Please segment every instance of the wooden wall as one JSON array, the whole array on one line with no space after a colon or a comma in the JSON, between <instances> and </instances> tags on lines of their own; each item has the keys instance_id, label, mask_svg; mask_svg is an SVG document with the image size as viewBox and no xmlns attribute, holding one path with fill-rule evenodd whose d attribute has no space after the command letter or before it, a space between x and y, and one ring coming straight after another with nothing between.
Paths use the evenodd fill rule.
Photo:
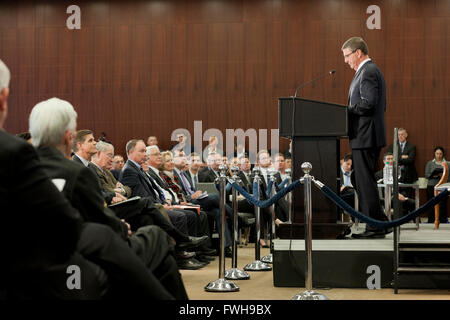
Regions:
<instances>
[{"instance_id":1,"label":"wooden wall","mask_svg":"<svg viewBox=\"0 0 450 320\"><path fill-rule=\"evenodd\" d=\"M392 142L394 126L408 128L411 142L417 145L417 168L421 177L424 173L425 162L432 158L432 149L437 144L450 149L449 111L450 101L450 0L411 0L367 1L347 0L291 1L285 0L187 1L19 1L13 4L0 3L0 57L12 71L10 110L5 129L13 133L26 131L29 112L37 102L55 96L70 101L79 113L78 127L93 129L97 137L104 131L120 153L124 153L125 142L132 138L156 135L164 149L170 146L170 133L177 128L193 129L194 120L202 120L203 129L250 128L277 128L277 97L293 95L297 85L332 69L337 73L301 90L300 95L307 98L346 104L348 88L354 73L343 61L341 45L349 36L360 35L368 42L371 57L383 71L387 84L387 137ZM68 30L66 26L67 8L71 3L81 7L81 30ZM381 8L381 30L370 30L366 27L367 7L374 4ZM349 151L348 142L342 140L342 154ZM282 148L288 144L282 140Z\"/></svg>"}]
</instances>

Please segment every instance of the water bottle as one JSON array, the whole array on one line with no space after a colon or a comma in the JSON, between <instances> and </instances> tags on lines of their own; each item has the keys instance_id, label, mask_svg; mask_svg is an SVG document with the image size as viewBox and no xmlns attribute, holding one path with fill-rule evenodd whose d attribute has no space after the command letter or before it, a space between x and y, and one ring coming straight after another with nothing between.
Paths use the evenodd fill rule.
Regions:
<instances>
[{"instance_id":1,"label":"water bottle","mask_svg":"<svg viewBox=\"0 0 450 320\"><path fill-rule=\"evenodd\" d=\"M389 162L386 162L384 167L383 170L383 183L386 184L393 184L393 169L392 165L389 164Z\"/></svg>"}]
</instances>

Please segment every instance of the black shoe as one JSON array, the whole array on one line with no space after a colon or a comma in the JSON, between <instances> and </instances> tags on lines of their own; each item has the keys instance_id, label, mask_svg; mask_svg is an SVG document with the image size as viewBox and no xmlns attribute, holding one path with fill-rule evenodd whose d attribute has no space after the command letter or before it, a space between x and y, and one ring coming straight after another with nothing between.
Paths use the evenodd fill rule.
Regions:
<instances>
[{"instance_id":1,"label":"black shoe","mask_svg":"<svg viewBox=\"0 0 450 320\"><path fill-rule=\"evenodd\" d=\"M217 254L217 250L212 248L202 247L197 251L197 254L202 255L206 255L213 256Z\"/></svg>"},{"instance_id":2,"label":"black shoe","mask_svg":"<svg viewBox=\"0 0 450 320\"><path fill-rule=\"evenodd\" d=\"M178 248L183 249L189 248L196 247L206 242L209 238L207 235L200 237L193 237L189 236L189 241L183 242L178 244Z\"/></svg>"},{"instance_id":3,"label":"black shoe","mask_svg":"<svg viewBox=\"0 0 450 320\"><path fill-rule=\"evenodd\" d=\"M389 229L384 229L385 234L389 234L393 232L393 228L387 228Z\"/></svg>"},{"instance_id":4,"label":"black shoe","mask_svg":"<svg viewBox=\"0 0 450 320\"><path fill-rule=\"evenodd\" d=\"M196 270L201 268L205 266L206 265L198 261L194 258L189 258L191 259L186 259L178 260L177 263L179 269L188 270Z\"/></svg>"},{"instance_id":5,"label":"black shoe","mask_svg":"<svg viewBox=\"0 0 450 320\"><path fill-rule=\"evenodd\" d=\"M231 247L226 247L225 250L225 257L231 258L232 256L232 252Z\"/></svg>"},{"instance_id":6,"label":"black shoe","mask_svg":"<svg viewBox=\"0 0 450 320\"><path fill-rule=\"evenodd\" d=\"M342 233L337 236L337 239L345 239L346 237L347 236L351 234L351 232L352 232L350 227L349 227L345 229Z\"/></svg>"},{"instance_id":7,"label":"black shoe","mask_svg":"<svg viewBox=\"0 0 450 320\"><path fill-rule=\"evenodd\" d=\"M366 230L364 233L354 234L352 234L352 238L359 239L380 239L385 238L385 230L370 231Z\"/></svg>"},{"instance_id":8,"label":"black shoe","mask_svg":"<svg viewBox=\"0 0 450 320\"><path fill-rule=\"evenodd\" d=\"M192 258L196 256L196 253L194 252L181 251L177 251L175 254L176 258L179 259L188 259Z\"/></svg>"},{"instance_id":9,"label":"black shoe","mask_svg":"<svg viewBox=\"0 0 450 320\"><path fill-rule=\"evenodd\" d=\"M197 255L196 259L201 262L205 262L205 263L207 262L208 263L215 260L215 256L205 255L201 254L203 255Z\"/></svg>"}]
</instances>

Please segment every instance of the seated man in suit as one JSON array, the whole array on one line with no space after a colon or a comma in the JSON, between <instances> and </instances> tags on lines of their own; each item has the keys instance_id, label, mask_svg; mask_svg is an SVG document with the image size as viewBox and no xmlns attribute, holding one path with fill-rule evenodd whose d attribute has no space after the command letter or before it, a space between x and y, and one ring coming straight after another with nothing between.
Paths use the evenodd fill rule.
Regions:
<instances>
[{"instance_id":1,"label":"seated man in suit","mask_svg":"<svg viewBox=\"0 0 450 320\"><path fill-rule=\"evenodd\" d=\"M135 201L119 203L115 206L110 207L116 214L119 218L123 219L130 224L131 230L135 231L141 227L154 224L159 226L171 236L176 242L178 248L187 248L197 245L189 237L188 235L175 228L170 221L169 217L165 218L164 213L158 210L154 205L149 198L142 198ZM96 144L97 153L92 158L92 164L94 164L96 173L101 183L105 190L122 194L126 198L131 197L131 189L117 181L108 169L112 166L112 158L114 154L114 148L111 144L101 141Z\"/></svg>"},{"instance_id":2,"label":"seated man in suit","mask_svg":"<svg viewBox=\"0 0 450 320\"><path fill-rule=\"evenodd\" d=\"M79 210L84 223L96 223L107 226L116 233L103 238L98 234L94 234L80 245L83 249L82 253L94 257L112 279L122 287L126 279L133 280L141 287L140 281L147 283L151 280L151 289L142 288L135 292L126 292L133 296L142 290L151 292L155 289L161 296L169 298L173 297L183 299L187 297L179 272L172 254L173 248L166 233L157 226L147 226L132 234L125 223L118 219L112 211L105 207L98 180L92 170L69 159L72 147L77 115L70 103L53 97L36 105L33 109L30 116L30 130L33 142L37 149L43 167L49 177L57 180L60 187L71 204ZM148 269L141 275L135 274L133 270L142 270L142 264Z\"/></svg>"},{"instance_id":3,"label":"seated man in suit","mask_svg":"<svg viewBox=\"0 0 450 320\"><path fill-rule=\"evenodd\" d=\"M219 153L213 152L207 156L207 160L206 161L207 167L206 167L202 169L198 172L198 176L199 182L216 182L216 177L217 179L220 175L219 168L222 163L222 157Z\"/></svg>"},{"instance_id":4,"label":"seated man in suit","mask_svg":"<svg viewBox=\"0 0 450 320\"><path fill-rule=\"evenodd\" d=\"M184 155L176 152L173 158L170 154L166 154L163 158L160 167L166 170L172 168L173 179L175 184L174 188L178 190L177 185L182 196L185 200L201 206L202 209L207 213L210 220L211 229L215 222L219 229L221 226L221 221L220 200L218 194L209 194L205 195L202 191L197 189L192 181L192 175L187 172L191 169L185 170L188 161ZM225 255L231 257L231 237L228 222L225 226ZM191 155L196 159L190 163L195 163L193 171L197 173L200 156L193 152ZM232 217L232 210L226 203L225 208L227 217ZM171 174L164 171L163 174L169 175ZM166 176L166 180L171 178ZM193 176L195 178L194 173Z\"/></svg>"},{"instance_id":5,"label":"seated man in suit","mask_svg":"<svg viewBox=\"0 0 450 320\"><path fill-rule=\"evenodd\" d=\"M398 198L401 202L402 208L401 206L402 217L410 212L415 210L415 203L414 199L409 198L409 193L407 189L403 188L399 188L399 193ZM390 152L386 152L383 156L383 165L387 162L392 166L394 162L394 155ZM383 183L383 168L375 173L375 177L378 182ZM385 193L383 188L382 190L382 195L380 199L384 207L384 195ZM402 176L401 177L402 172L400 172L400 176L399 181L401 180Z\"/></svg>"},{"instance_id":6,"label":"seated man in suit","mask_svg":"<svg viewBox=\"0 0 450 320\"><path fill-rule=\"evenodd\" d=\"M146 174L142 166L147 162L146 147L142 140L132 139L127 143L126 148L128 159L122 171L120 178L121 183L131 188L133 196L150 197L155 205L159 205L166 210L166 211L174 225L177 226L177 220L182 219L187 220L187 234L195 237L197 234L197 214L192 211L175 209L165 197L162 188L158 186L154 179ZM189 268L196 269L205 265L191 260L183 262L183 268ZM208 236L205 235L198 238L202 240L200 245L208 240ZM186 263L190 263L189 267Z\"/></svg>"},{"instance_id":7,"label":"seated man in suit","mask_svg":"<svg viewBox=\"0 0 450 320\"><path fill-rule=\"evenodd\" d=\"M285 162L285 158L283 154L281 153L277 153L274 157L274 161L272 166L274 170L278 171L280 174L281 180L283 181L288 178L288 176L285 172L286 166Z\"/></svg>"},{"instance_id":8,"label":"seated man in suit","mask_svg":"<svg viewBox=\"0 0 450 320\"><path fill-rule=\"evenodd\" d=\"M406 183L414 183L418 178L417 169L416 171L415 163L416 147L411 143L407 141L408 134L405 128L400 128L398 131L399 151L398 155L399 157L398 161L401 177L399 182ZM392 144L388 147L387 152L393 153L393 146Z\"/></svg>"},{"instance_id":9,"label":"seated man in suit","mask_svg":"<svg viewBox=\"0 0 450 320\"><path fill-rule=\"evenodd\" d=\"M80 214L70 204L46 175L40 164L35 149L24 140L9 134L3 129L8 111L10 71L0 59L0 204L4 228L0 235L0 249L2 253L2 261L0 265L0 300L11 299L101 299L104 288L107 284L103 270L80 254L77 245L83 232ZM83 271L79 290L71 290L66 283L70 275L67 271L70 265L76 265Z\"/></svg>"},{"instance_id":10,"label":"seated man in suit","mask_svg":"<svg viewBox=\"0 0 450 320\"><path fill-rule=\"evenodd\" d=\"M110 170L116 180L119 180L120 173L124 165L124 159L122 155L117 154L117 155L114 156L112 164L112 168Z\"/></svg>"}]
</instances>

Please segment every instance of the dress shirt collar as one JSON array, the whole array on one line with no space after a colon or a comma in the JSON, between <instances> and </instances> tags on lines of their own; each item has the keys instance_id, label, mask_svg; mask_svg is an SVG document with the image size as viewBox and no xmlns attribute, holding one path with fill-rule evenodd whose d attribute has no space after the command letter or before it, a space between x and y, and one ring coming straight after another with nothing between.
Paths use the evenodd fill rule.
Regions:
<instances>
[{"instance_id":1,"label":"dress shirt collar","mask_svg":"<svg viewBox=\"0 0 450 320\"><path fill-rule=\"evenodd\" d=\"M128 160L130 161L134 164L140 169L142 169L141 165L134 161L130 159Z\"/></svg>"},{"instance_id":2,"label":"dress shirt collar","mask_svg":"<svg viewBox=\"0 0 450 320\"><path fill-rule=\"evenodd\" d=\"M367 59L361 62L356 71L356 73L360 70L363 65L368 62L372 60L369 58L367 58Z\"/></svg>"},{"instance_id":3,"label":"dress shirt collar","mask_svg":"<svg viewBox=\"0 0 450 320\"><path fill-rule=\"evenodd\" d=\"M75 154L75 156L77 156L83 164L84 166L88 167L89 163L89 161L85 159L84 158L79 156L80 155Z\"/></svg>"}]
</instances>

